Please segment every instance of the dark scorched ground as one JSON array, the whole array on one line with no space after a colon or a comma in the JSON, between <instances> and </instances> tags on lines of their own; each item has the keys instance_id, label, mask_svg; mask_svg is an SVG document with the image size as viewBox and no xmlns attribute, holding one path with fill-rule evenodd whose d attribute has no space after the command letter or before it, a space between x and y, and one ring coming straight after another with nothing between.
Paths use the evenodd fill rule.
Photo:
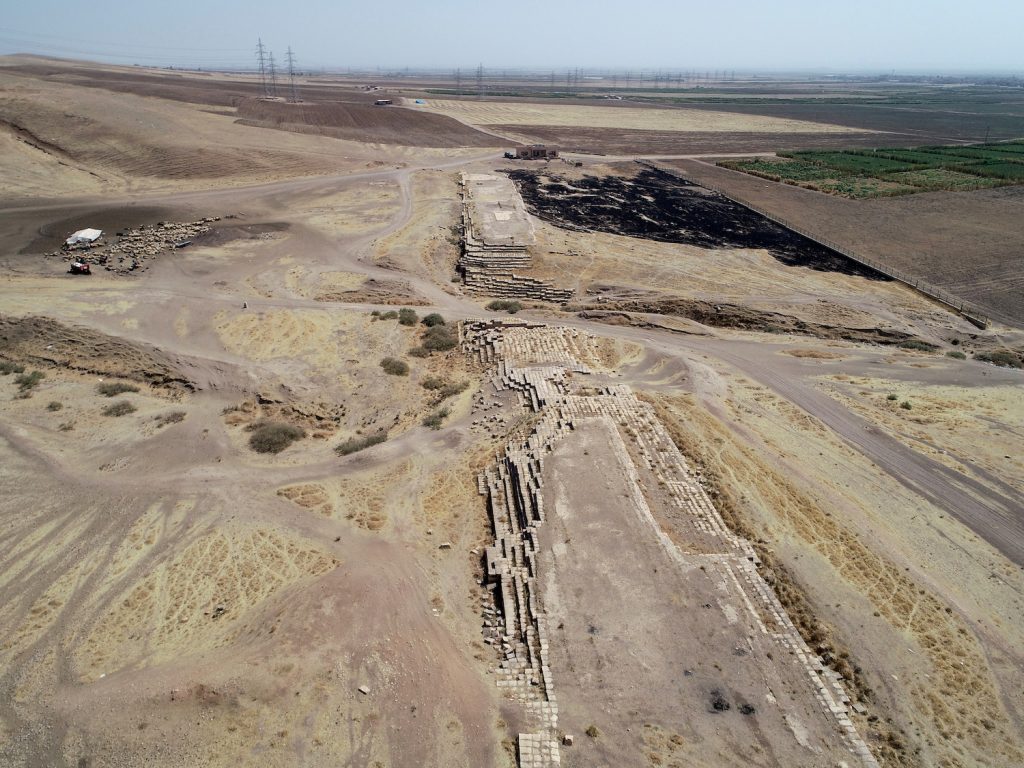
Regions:
<instances>
[{"instance_id":1,"label":"dark scorched ground","mask_svg":"<svg viewBox=\"0 0 1024 768\"><path fill-rule=\"evenodd\" d=\"M715 192L661 171L646 168L631 178L616 176L588 176L575 180L523 170L509 171L531 213L556 226L575 231L595 231L658 241L690 245L708 249L742 248L767 250L779 261L788 266L799 266L886 281L888 277L787 229Z\"/></svg>"}]
</instances>

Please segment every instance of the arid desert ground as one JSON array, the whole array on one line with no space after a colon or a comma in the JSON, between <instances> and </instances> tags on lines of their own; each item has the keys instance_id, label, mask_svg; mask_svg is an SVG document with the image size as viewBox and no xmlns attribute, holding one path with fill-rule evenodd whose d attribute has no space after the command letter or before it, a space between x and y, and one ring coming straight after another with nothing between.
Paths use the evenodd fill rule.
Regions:
<instances>
[{"instance_id":1,"label":"arid desert ground","mask_svg":"<svg viewBox=\"0 0 1024 768\"><path fill-rule=\"evenodd\" d=\"M979 140L969 119L928 111L811 107L782 93L774 104L679 104L648 93L631 100L437 97L423 84L306 77L301 104L262 100L252 77L0 57L0 735L0 766L109 766L785 766L1020 766L1024 761L1024 312L1020 288L1024 186L851 201L718 168L714 159L796 148L892 146ZM970 301L975 320L753 214L715 188ZM515 145L547 140L564 151L555 161L504 158ZM63 239L86 226L105 231L91 251L64 253ZM998 122L993 140L1024 136L1023 114ZM92 275L69 275L69 258L91 260Z\"/></svg>"}]
</instances>

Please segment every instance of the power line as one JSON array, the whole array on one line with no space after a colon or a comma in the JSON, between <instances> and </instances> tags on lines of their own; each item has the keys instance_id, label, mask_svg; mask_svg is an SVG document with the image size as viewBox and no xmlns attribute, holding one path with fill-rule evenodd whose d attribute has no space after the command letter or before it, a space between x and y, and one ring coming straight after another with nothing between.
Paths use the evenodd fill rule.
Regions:
<instances>
[{"instance_id":1,"label":"power line","mask_svg":"<svg viewBox=\"0 0 1024 768\"><path fill-rule=\"evenodd\" d=\"M299 100L295 80L294 63L295 61L293 52L290 46L289 46L286 53L288 69L288 73L290 82L290 101L296 104Z\"/></svg>"},{"instance_id":2,"label":"power line","mask_svg":"<svg viewBox=\"0 0 1024 768\"><path fill-rule=\"evenodd\" d=\"M277 96L277 80L275 60L272 50L269 54L268 72L270 80L270 94L273 98Z\"/></svg>"},{"instance_id":3,"label":"power line","mask_svg":"<svg viewBox=\"0 0 1024 768\"><path fill-rule=\"evenodd\" d=\"M268 97L269 95L267 84L266 69L266 51L261 39L262 38L258 38L258 43L256 51L257 64L260 77L263 97Z\"/></svg>"}]
</instances>

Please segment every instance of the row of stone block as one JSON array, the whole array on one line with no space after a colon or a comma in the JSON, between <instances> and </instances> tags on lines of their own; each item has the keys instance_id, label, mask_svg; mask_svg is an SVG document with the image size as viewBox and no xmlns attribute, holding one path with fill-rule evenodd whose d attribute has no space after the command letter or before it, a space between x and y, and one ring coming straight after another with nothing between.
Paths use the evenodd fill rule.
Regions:
<instances>
[{"instance_id":1,"label":"row of stone block","mask_svg":"<svg viewBox=\"0 0 1024 768\"><path fill-rule=\"evenodd\" d=\"M556 303L565 303L571 299L574 292L570 289L559 288L551 282L518 274L510 269L497 269L493 270L467 266L462 270L464 286L471 292L499 298L535 300Z\"/></svg>"},{"instance_id":2,"label":"row of stone block","mask_svg":"<svg viewBox=\"0 0 1024 768\"><path fill-rule=\"evenodd\" d=\"M499 580L503 603L513 610L510 622L506 611L506 634L509 640L502 684L531 708L543 701L552 708L536 720L539 732L520 734L520 765L541 766L557 765L557 706L548 662L544 612L533 587L537 576L537 528L544 520L540 487L544 453L581 418L602 417L634 437L633 446L641 465L652 473L680 514L694 521L694 529L720 542L720 552L701 555L732 582L759 630L792 652L805 667L819 704L835 718L852 752L871 768L877 765L849 718L848 698L837 676L806 646L775 594L756 569L756 557L750 544L729 530L694 473L651 408L624 386L603 387L597 395L573 395L565 377L566 369L586 370L548 328L532 329L517 323L468 323L464 336L467 352L487 348L486 358L497 361L495 385L520 392L531 409L546 414L522 443L508 445L491 478L478 486L487 489L497 542L488 555L489 575ZM638 490L642 484L623 438L620 459ZM664 545L682 558L676 546L663 534ZM640 491L636 502L650 514ZM540 361L553 363L558 357L560 365L528 365ZM661 532L653 516L649 523Z\"/></svg>"}]
</instances>

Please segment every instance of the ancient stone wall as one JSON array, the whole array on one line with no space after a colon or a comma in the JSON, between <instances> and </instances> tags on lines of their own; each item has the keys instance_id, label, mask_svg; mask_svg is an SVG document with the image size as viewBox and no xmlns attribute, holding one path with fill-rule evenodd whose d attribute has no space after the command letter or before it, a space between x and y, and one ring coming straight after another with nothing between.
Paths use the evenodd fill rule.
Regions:
<instances>
[{"instance_id":1,"label":"ancient stone wall","mask_svg":"<svg viewBox=\"0 0 1024 768\"><path fill-rule=\"evenodd\" d=\"M465 322L460 332L464 350L493 367L491 380L496 392L514 393L521 407L541 416L525 439L511 441L494 464L479 475L477 488L486 499L494 534L493 544L486 549L486 572L493 599L484 609L484 641L498 650L497 684L511 699L521 702L530 718L532 730L518 734L518 760L523 768L541 768L560 764L557 696L549 662L548 618L539 590L539 532L546 518L541 491L545 455L583 419L604 418L631 441L622 440L613 447L634 489L633 503L650 522L667 553L685 567L699 566L716 574L724 588L748 611L760 632L780 647L780 658L796 657L802 665L811 693L849 751L865 766L878 766L849 717L849 699L838 678L804 642L769 585L759 576L757 556L749 543L728 529L696 476L649 405L624 386L584 387L580 382L589 372L580 359L593 359L585 348L593 343L589 335L572 329L552 328L531 322ZM641 491L640 471L651 472L685 522L683 541L668 538L655 519Z\"/></svg>"},{"instance_id":2,"label":"ancient stone wall","mask_svg":"<svg viewBox=\"0 0 1024 768\"><path fill-rule=\"evenodd\" d=\"M532 259L527 248L534 242L533 228L517 188L506 176L464 173L462 177L463 205L462 225L463 233L463 249L457 266L465 286L472 293L500 298L523 299L563 303L572 297L574 291L558 287L547 281L523 275L522 271L532 268Z\"/></svg>"}]
</instances>

